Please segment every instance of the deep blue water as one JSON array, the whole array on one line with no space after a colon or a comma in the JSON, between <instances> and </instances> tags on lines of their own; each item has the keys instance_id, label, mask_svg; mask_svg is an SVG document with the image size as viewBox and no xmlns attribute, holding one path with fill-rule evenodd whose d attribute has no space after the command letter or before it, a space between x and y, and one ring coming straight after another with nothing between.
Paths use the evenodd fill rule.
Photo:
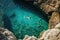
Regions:
<instances>
[{"instance_id":1,"label":"deep blue water","mask_svg":"<svg viewBox=\"0 0 60 40\"><path fill-rule=\"evenodd\" d=\"M41 9L38 9L38 8L34 6L24 2L25 1L20 1L6 0L2 1L4 0L0 0L1 5L0 6L0 10L1 8L4 13L3 18L4 23L4 27L8 29L14 33L14 36L15 34L17 38L24 38L25 35L30 35L30 36L34 35L34 36L38 37L41 31L48 29L48 19L46 13L45 15L45 11L44 13Z\"/></svg>"}]
</instances>

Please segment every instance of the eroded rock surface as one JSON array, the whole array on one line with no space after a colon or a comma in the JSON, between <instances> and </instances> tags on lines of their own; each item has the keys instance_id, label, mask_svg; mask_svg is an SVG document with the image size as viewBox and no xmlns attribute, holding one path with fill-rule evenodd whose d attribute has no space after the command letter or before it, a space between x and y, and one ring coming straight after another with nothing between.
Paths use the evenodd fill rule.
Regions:
<instances>
[{"instance_id":1,"label":"eroded rock surface","mask_svg":"<svg viewBox=\"0 0 60 40\"><path fill-rule=\"evenodd\" d=\"M51 18L49 20L49 29L54 28L60 21L60 14L57 12L53 12Z\"/></svg>"},{"instance_id":2,"label":"eroded rock surface","mask_svg":"<svg viewBox=\"0 0 60 40\"><path fill-rule=\"evenodd\" d=\"M1 28L0 29L0 40L17 40L15 36L14 36L12 32L8 31L7 29Z\"/></svg>"},{"instance_id":3,"label":"eroded rock surface","mask_svg":"<svg viewBox=\"0 0 60 40\"><path fill-rule=\"evenodd\" d=\"M52 11L60 11L60 7L59 9L60 5L60 0L47 0L46 2L41 4L40 7L40 8L46 12L47 13L51 12Z\"/></svg>"},{"instance_id":4,"label":"eroded rock surface","mask_svg":"<svg viewBox=\"0 0 60 40\"><path fill-rule=\"evenodd\" d=\"M38 39L34 36L30 36L26 35L23 40L36 40Z\"/></svg>"},{"instance_id":5,"label":"eroded rock surface","mask_svg":"<svg viewBox=\"0 0 60 40\"><path fill-rule=\"evenodd\" d=\"M53 29L49 29L44 32L42 36L43 37L38 38L38 40L60 40L60 23L58 23Z\"/></svg>"},{"instance_id":6,"label":"eroded rock surface","mask_svg":"<svg viewBox=\"0 0 60 40\"><path fill-rule=\"evenodd\" d=\"M39 39L37 40L60 40L60 30L58 29L48 29L48 30L44 32L43 36Z\"/></svg>"}]
</instances>

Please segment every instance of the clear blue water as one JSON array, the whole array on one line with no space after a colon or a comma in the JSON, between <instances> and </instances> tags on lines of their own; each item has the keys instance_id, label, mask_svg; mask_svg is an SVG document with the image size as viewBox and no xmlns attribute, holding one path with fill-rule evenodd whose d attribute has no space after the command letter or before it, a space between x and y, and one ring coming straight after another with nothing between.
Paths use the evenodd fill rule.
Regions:
<instances>
[{"instance_id":1,"label":"clear blue water","mask_svg":"<svg viewBox=\"0 0 60 40\"><path fill-rule=\"evenodd\" d=\"M14 33L14 35L16 35L17 38L24 38L25 35L30 35L30 36L33 36L33 35L35 36L38 37L41 31L42 32L44 30L48 29L48 21L47 21L48 20L47 15L44 15L45 13L43 11L40 11L36 8L35 7L32 7L28 5L27 7L25 6L24 5L27 5L23 3L23 5L16 5L16 4L14 4L14 2L12 0L5 0L5 1L0 0L1 3L3 3L3 6L0 7L3 9L4 12L3 19L4 20L4 26L5 26L5 28L9 29L11 31ZM4 3L5 3L5 4ZM4 6L4 7L3 6ZM2 7L3 7L3 8ZM31 8L31 9L30 9Z\"/></svg>"}]
</instances>

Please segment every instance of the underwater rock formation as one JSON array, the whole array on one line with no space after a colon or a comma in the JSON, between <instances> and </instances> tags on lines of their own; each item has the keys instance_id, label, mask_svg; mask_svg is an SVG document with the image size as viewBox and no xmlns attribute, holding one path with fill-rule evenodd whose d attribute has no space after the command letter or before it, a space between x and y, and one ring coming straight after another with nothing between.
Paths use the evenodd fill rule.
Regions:
<instances>
[{"instance_id":1,"label":"underwater rock formation","mask_svg":"<svg viewBox=\"0 0 60 40\"><path fill-rule=\"evenodd\" d=\"M1 28L0 26L0 40L17 40L13 33L7 29Z\"/></svg>"},{"instance_id":2,"label":"underwater rock formation","mask_svg":"<svg viewBox=\"0 0 60 40\"><path fill-rule=\"evenodd\" d=\"M60 24L60 16L59 12L53 12L51 18L49 20L49 29L54 28L59 22Z\"/></svg>"}]
</instances>

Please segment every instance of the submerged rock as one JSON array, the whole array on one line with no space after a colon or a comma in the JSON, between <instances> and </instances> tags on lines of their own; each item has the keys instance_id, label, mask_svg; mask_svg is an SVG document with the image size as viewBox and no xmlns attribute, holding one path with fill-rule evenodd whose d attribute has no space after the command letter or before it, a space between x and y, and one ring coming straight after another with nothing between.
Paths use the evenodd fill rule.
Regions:
<instances>
[{"instance_id":1,"label":"submerged rock","mask_svg":"<svg viewBox=\"0 0 60 40\"><path fill-rule=\"evenodd\" d=\"M0 40L17 40L13 33L8 30L9 29L0 28Z\"/></svg>"}]
</instances>

